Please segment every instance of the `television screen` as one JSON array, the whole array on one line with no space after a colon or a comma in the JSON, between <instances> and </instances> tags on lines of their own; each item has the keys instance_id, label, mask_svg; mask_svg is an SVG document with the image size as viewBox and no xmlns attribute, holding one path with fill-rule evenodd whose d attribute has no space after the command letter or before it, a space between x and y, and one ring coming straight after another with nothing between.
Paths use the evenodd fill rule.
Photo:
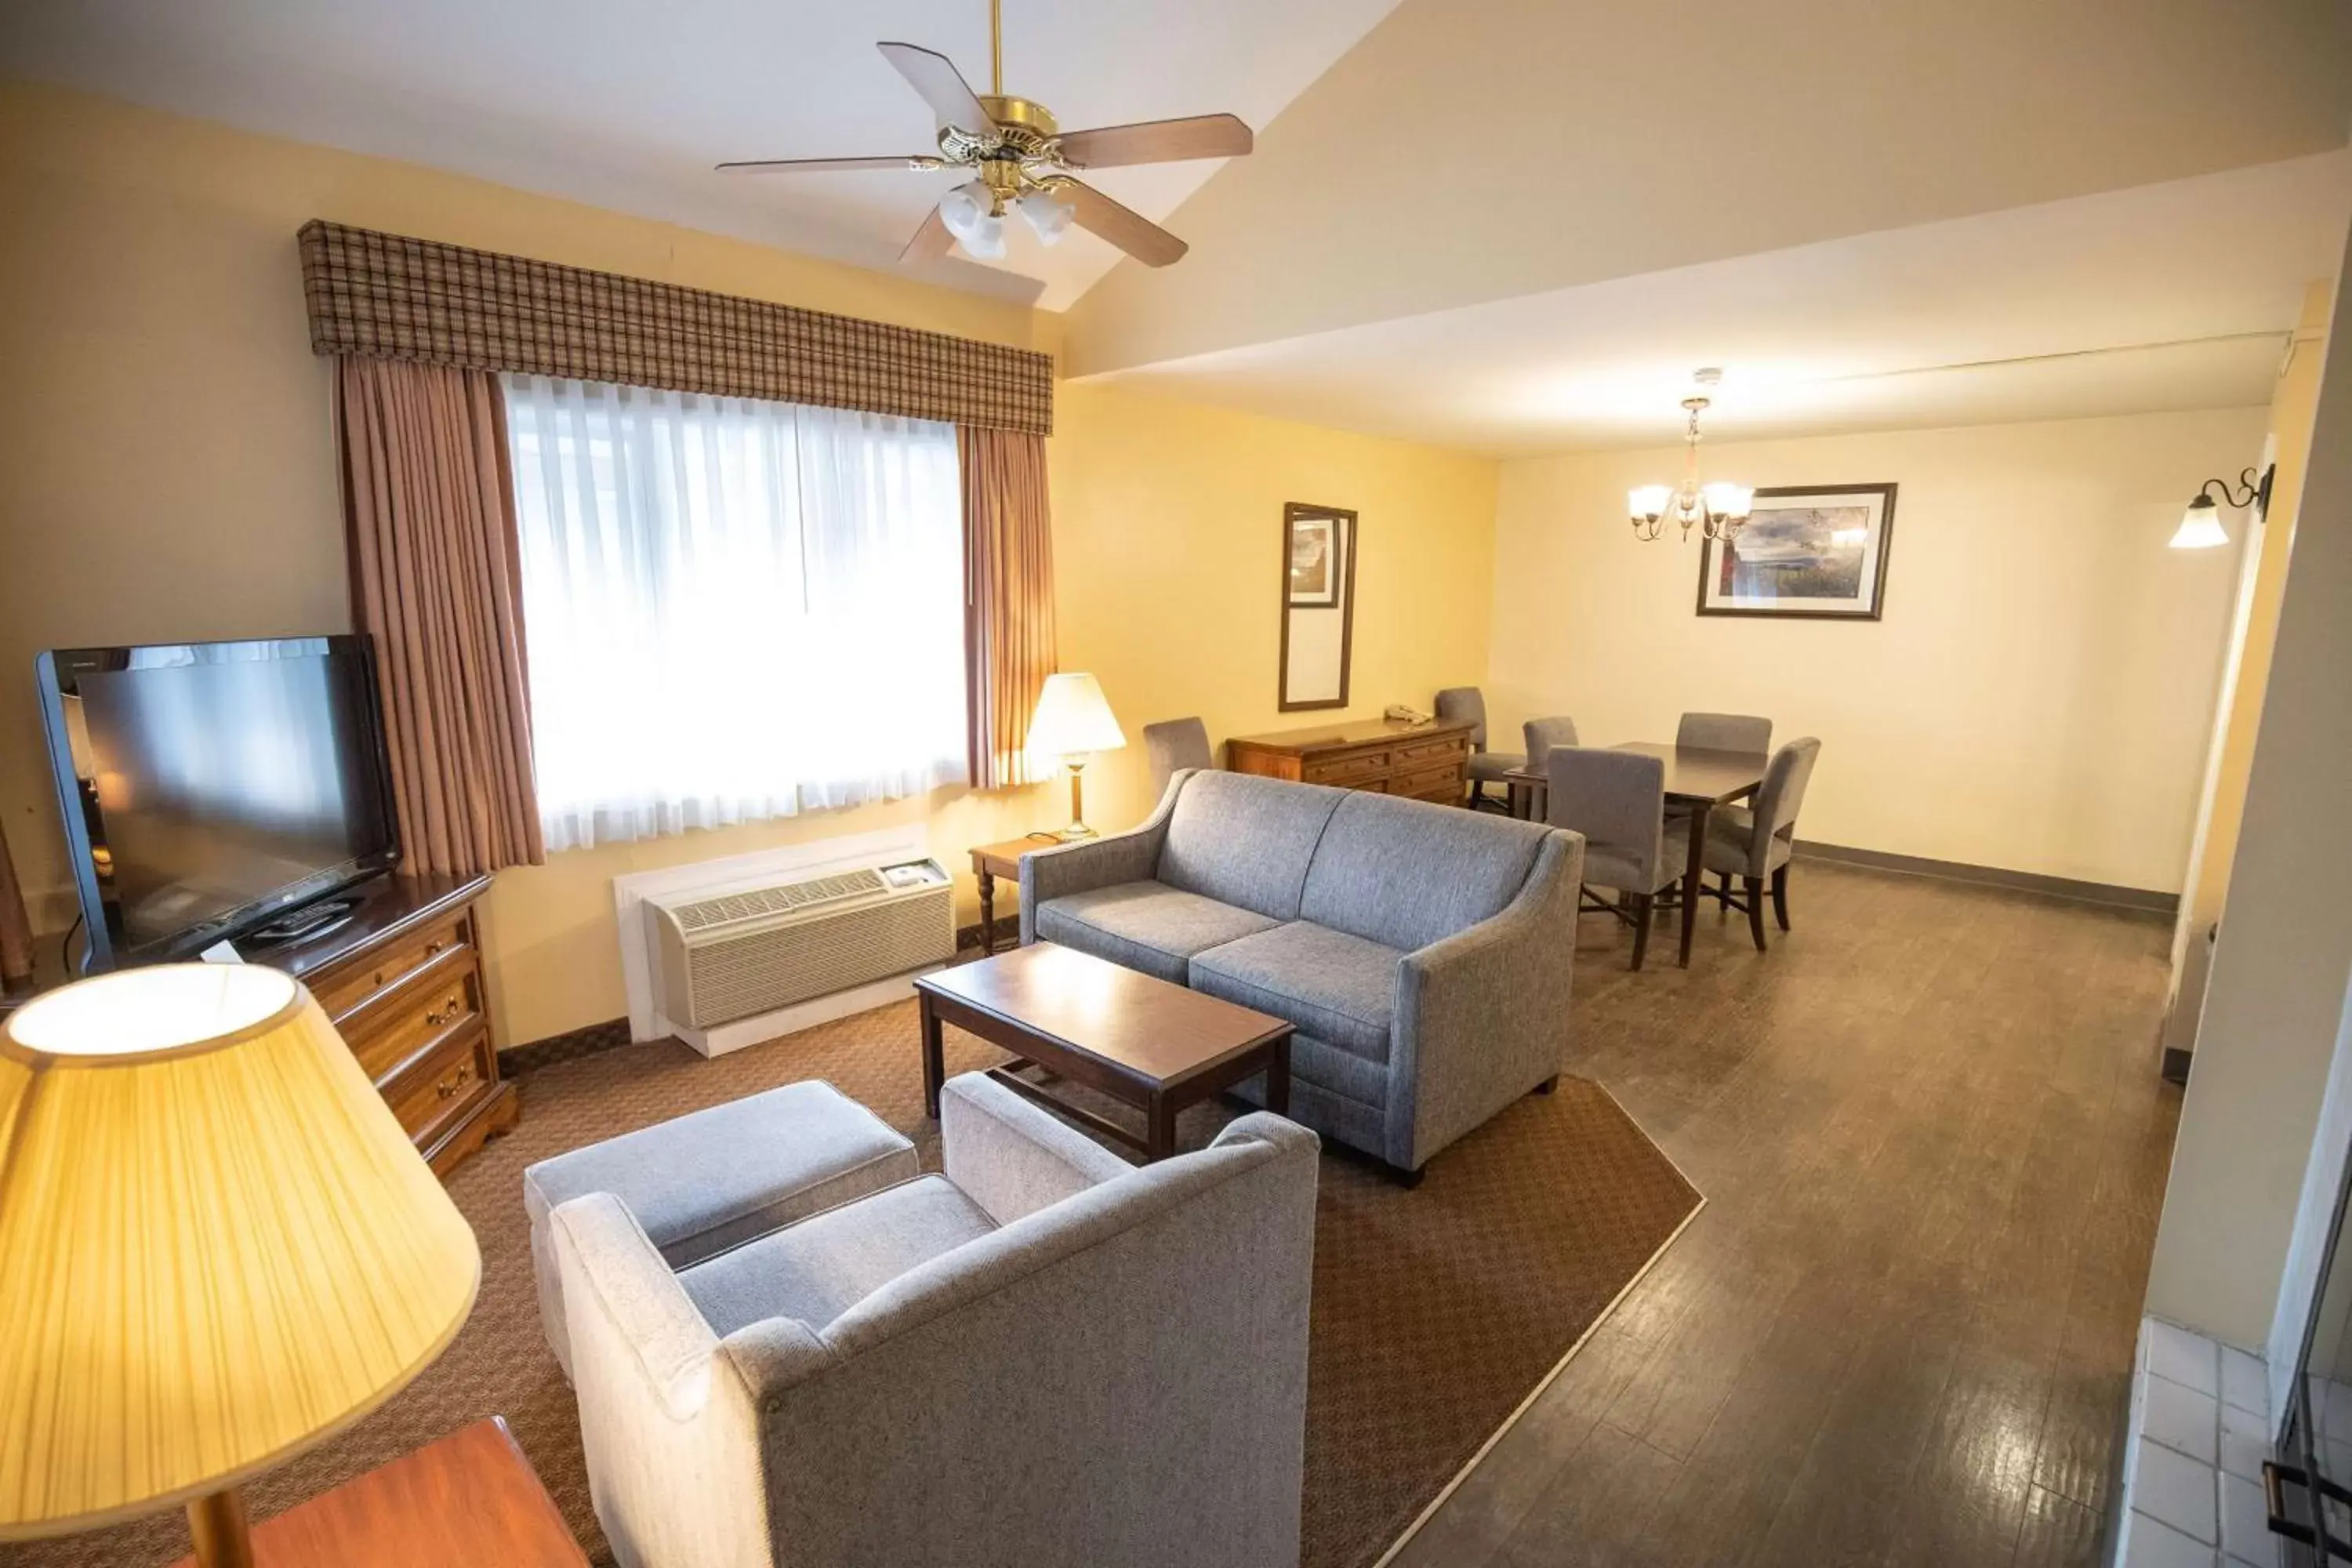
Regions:
<instances>
[{"instance_id":1,"label":"television screen","mask_svg":"<svg viewBox=\"0 0 2352 1568\"><path fill-rule=\"evenodd\" d=\"M91 966L183 956L392 865L398 858L371 655L362 637L319 637L51 652L41 657L48 739L89 933Z\"/></svg>"}]
</instances>

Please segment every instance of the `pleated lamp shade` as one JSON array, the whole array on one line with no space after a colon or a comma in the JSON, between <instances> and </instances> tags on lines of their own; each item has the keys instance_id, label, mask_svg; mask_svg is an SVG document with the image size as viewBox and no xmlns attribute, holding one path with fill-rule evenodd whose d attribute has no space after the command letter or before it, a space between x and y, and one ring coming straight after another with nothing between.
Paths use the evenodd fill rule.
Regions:
<instances>
[{"instance_id":1,"label":"pleated lamp shade","mask_svg":"<svg viewBox=\"0 0 2352 1568\"><path fill-rule=\"evenodd\" d=\"M77 983L25 1005L0 1029L0 1541L67 1533L225 1492L354 1423L410 1382L445 1349L471 1310L481 1267L473 1235L315 1000L288 975L247 965L181 964L134 970Z\"/></svg>"}]
</instances>

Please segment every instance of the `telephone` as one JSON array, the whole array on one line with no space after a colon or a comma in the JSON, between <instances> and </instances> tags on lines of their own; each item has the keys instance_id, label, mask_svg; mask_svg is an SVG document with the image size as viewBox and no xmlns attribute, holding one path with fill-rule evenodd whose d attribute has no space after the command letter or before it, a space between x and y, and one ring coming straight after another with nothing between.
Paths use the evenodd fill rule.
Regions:
<instances>
[{"instance_id":1,"label":"telephone","mask_svg":"<svg viewBox=\"0 0 2352 1568\"><path fill-rule=\"evenodd\" d=\"M1402 704L1392 704L1384 710L1383 716L1386 720L1412 726L1426 725L1433 721L1432 715Z\"/></svg>"}]
</instances>

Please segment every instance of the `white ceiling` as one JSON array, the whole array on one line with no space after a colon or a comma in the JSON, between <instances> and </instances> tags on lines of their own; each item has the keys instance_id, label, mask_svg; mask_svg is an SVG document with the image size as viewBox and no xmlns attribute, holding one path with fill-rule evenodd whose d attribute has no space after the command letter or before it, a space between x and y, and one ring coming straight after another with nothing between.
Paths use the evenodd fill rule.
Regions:
<instances>
[{"instance_id":1,"label":"white ceiling","mask_svg":"<svg viewBox=\"0 0 2352 1568\"><path fill-rule=\"evenodd\" d=\"M1704 426L1717 438L1768 438L1834 430L1927 426L2265 403L2306 281L2334 275L2352 207L2352 153L2340 152L2201 177L1748 256L1176 360L1098 378L1117 384L1328 425L1497 453L1650 446L1679 436L1692 371L1709 364L1726 372Z\"/></svg>"},{"instance_id":2,"label":"white ceiling","mask_svg":"<svg viewBox=\"0 0 2352 1568\"><path fill-rule=\"evenodd\" d=\"M1709 431L1731 438L2261 403L2306 280L2334 274L2352 200L2352 5L2337 0L1957 0L1922 6L1868 0L1006 0L1006 88L1047 103L1070 128L1228 110L1261 132L1251 158L1101 173L1102 188L1194 243L1180 265L1150 271L1080 233L1047 252L1016 223L1006 263L932 262L915 276L1070 312L1064 335L1066 371L1297 419L1500 453L1648 445L1675 437L1691 369L1725 368ZM889 37L942 49L985 86L986 0L20 0L0 4L0 70L885 269L952 175L891 174L742 180L709 172L719 159L915 153L929 148L929 113L872 47Z\"/></svg>"},{"instance_id":3,"label":"white ceiling","mask_svg":"<svg viewBox=\"0 0 2352 1568\"><path fill-rule=\"evenodd\" d=\"M919 43L950 54L979 91L988 89L986 0L687 0L658 6L630 0L25 0L0 7L0 69L265 132L450 169L520 188L886 268L952 176L894 173L749 180L712 174L710 164L727 159L933 152L929 112L872 47L882 38ZM1260 129L1393 7L1398 0L1325 0L1269 5L1249 0L1007 0L1004 23L1006 89L1047 104L1067 129L1215 111L1233 111ZM1077 231L1050 250L1015 231L1012 254L993 269L961 259L936 265L933 279L1063 309L1119 259L1108 244ZM1089 180L1146 216L1165 217L1223 163L1208 162L1103 172Z\"/></svg>"}]
</instances>

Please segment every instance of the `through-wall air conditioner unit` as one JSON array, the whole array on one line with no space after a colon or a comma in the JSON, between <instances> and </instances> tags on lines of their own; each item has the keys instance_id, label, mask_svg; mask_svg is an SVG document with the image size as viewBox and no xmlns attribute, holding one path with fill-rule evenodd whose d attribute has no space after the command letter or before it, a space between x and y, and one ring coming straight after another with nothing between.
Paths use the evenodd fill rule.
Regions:
<instances>
[{"instance_id":1,"label":"through-wall air conditioner unit","mask_svg":"<svg viewBox=\"0 0 2352 1568\"><path fill-rule=\"evenodd\" d=\"M921 859L854 869L827 871L730 890L646 897L646 903L658 942L660 1010L677 1024L707 1029L951 960L956 940L950 877L936 860Z\"/></svg>"}]
</instances>

